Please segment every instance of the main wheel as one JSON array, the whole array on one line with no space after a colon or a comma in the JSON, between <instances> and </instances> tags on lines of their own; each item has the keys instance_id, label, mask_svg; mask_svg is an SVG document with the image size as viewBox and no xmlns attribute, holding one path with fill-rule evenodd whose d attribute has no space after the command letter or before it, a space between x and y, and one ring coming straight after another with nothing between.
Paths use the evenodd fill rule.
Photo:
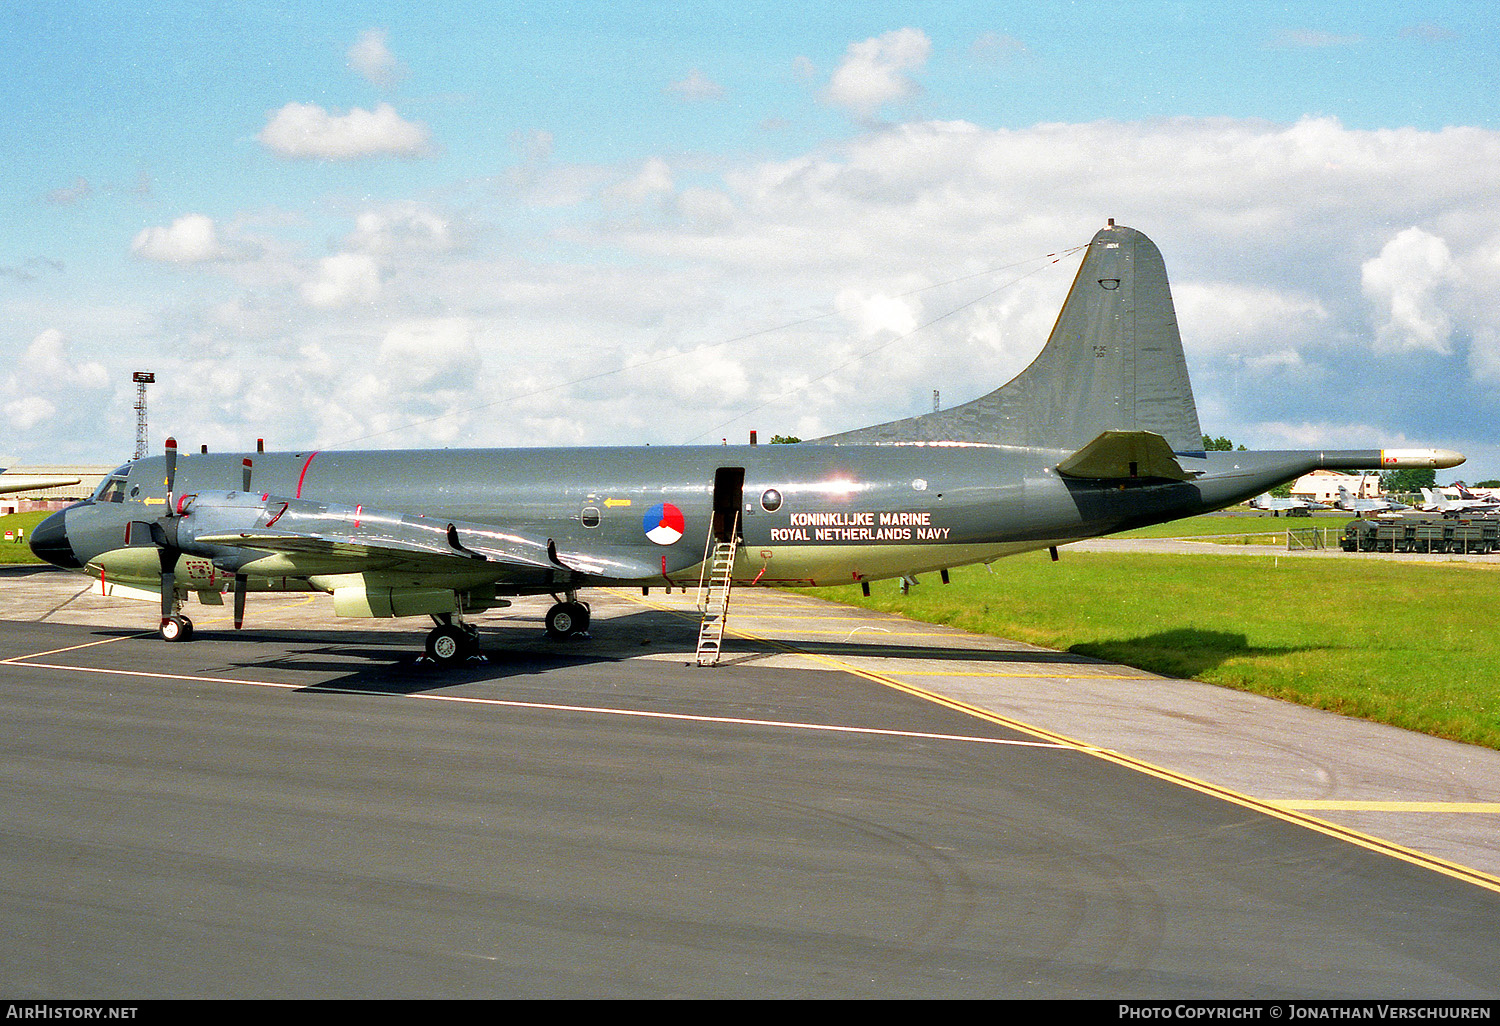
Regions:
<instances>
[{"instance_id":1,"label":"main wheel","mask_svg":"<svg viewBox=\"0 0 1500 1026\"><path fill-rule=\"evenodd\" d=\"M588 608L580 602L562 602L551 607L546 616L545 624L548 635L555 640L562 640L579 634L587 630L590 618Z\"/></svg>"},{"instance_id":2,"label":"main wheel","mask_svg":"<svg viewBox=\"0 0 1500 1026\"><path fill-rule=\"evenodd\" d=\"M444 624L433 629L426 637L426 654L438 665L453 665L465 659L476 646L476 639L462 628L449 624Z\"/></svg>"}]
</instances>

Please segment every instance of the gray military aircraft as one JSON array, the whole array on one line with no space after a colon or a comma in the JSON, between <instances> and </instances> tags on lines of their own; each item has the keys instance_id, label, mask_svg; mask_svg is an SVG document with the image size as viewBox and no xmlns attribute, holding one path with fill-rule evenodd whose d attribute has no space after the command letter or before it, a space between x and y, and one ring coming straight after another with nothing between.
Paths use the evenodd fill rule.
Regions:
<instances>
[{"instance_id":1,"label":"gray military aircraft","mask_svg":"<svg viewBox=\"0 0 1500 1026\"><path fill-rule=\"evenodd\" d=\"M1331 508L1325 504L1310 500L1291 497L1285 498L1277 498L1266 492L1249 501L1248 505L1254 509L1273 512L1273 516L1277 516L1284 511L1290 516L1310 516L1312 510L1325 510Z\"/></svg>"},{"instance_id":2,"label":"gray military aircraft","mask_svg":"<svg viewBox=\"0 0 1500 1026\"><path fill-rule=\"evenodd\" d=\"M1334 503L1336 509L1354 513L1358 516L1368 513L1379 513L1409 510L1411 506L1389 499L1352 494L1342 484L1338 489L1338 497ZM1364 479L1362 475L1360 491L1364 491Z\"/></svg>"},{"instance_id":3,"label":"gray military aircraft","mask_svg":"<svg viewBox=\"0 0 1500 1026\"><path fill-rule=\"evenodd\" d=\"M1003 387L962 406L793 445L195 454L143 458L115 470L90 499L42 521L29 543L39 558L95 576L103 590L160 600L162 638L181 641L193 632L181 609L188 591L213 604L233 593L235 627L241 626L246 591L308 590L330 593L336 614L355 617L432 616L427 653L438 662L456 662L477 652L477 634L464 615L508 604L506 596L553 595L546 630L559 638L582 632L590 617L577 592L586 587L696 585L717 541L734 547L728 573L736 586L864 584L993 559L1225 508L1317 468L1452 467L1464 461L1460 454L1434 449L1205 452L1161 253L1143 233L1111 222L1091 241L1046 345L1029 367Z\"/></svg>"},{"instance_id":4,"label":"gray military aircraft","mask_svg":"<svg viewBox=\"0 0 1500 1026\"><path fill-rule=\"evenodd\" d=\"M1460 497L1456 499L1447 499L1442 492L1427 488L1420 489L1424 501L1416 507L1423 512L1435 512L1450 516L1457 516L1467 513L1489 513L1500 509L1500 502L1481 498L1470 492L1467 488L1460 485L1456 487Z\"/></svg>"}]
</instances>

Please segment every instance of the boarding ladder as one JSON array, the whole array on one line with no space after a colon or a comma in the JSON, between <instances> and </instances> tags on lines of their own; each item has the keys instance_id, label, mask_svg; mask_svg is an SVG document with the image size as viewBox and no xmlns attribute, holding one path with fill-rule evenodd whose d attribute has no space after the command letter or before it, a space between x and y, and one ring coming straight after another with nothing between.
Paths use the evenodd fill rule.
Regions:
<instances>
[{"instance_id":1,"label":"boarding ladder","mask_svg":"<svg viewBox=\"0 0 1500 1026\"><path fill-rule=\"evenodd\" d=\"M700 578L698 607L702 615L696 651L697 664L701 666L718 664L733 578L733 570L739 542L739 519L737 514L727 540L717 540L711 531Z\"/></svg>"}]
</instances>

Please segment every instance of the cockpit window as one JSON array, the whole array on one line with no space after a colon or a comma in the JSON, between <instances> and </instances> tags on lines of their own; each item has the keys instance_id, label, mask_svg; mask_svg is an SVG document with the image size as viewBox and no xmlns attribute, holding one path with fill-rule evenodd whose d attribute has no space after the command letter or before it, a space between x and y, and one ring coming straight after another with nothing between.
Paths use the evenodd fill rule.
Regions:
<instances>
[{"instance_id":1,"label":"cockpit window","mask_svg":"<svg viewBox=\"0 0 1500 1026\"><path fill-rule=\"evenodd\" d=\"M125 498L126 482L129 469L128 465L116 470L98 486L89 501L98 502L123 502Z\"/></svg>"}]
</instances>

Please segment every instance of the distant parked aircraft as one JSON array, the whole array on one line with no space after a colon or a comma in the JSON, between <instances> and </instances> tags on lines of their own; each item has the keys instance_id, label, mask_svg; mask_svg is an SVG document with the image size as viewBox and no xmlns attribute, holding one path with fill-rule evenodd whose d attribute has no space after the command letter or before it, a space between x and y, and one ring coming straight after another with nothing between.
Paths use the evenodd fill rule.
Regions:
<instances>
[{"instance_id":1,"label":"distant parked aircraft","mask_svg":"<svg viewBox=\"0 0 1500 1026\"><path fill-rule=\"evenodd\" d=\"M1408 510L1410 506L1391 500L1380 498L1362 498L1351 495L1346 487L1339 486L1339 497L1335 502L1335 508L1359 514L1389 511Z\"/></svg>"},{"instance_id":2,"label":"distant parked aircraft","mask_svg":"<svg viewBox=\"0 0 1500 1026\"><path fill-rule=\"evenodd\" d=\"M1440 493L1428 488L1421 488L1424 502L1417 507L1425 512L1437 512L1446 515L1455 515L1466 512L1475 513L1489 512L1500 509L1500 502L1483 499L1474 495L1462 486L1457 486L1460 498L1453 500L1448 499Z\"/></svg>"},{"instance_id":3,"label":"distant parked aircraft","mask_svg":"<svg viewBox=\"0 0 1500 1026\"><path fill-rule=\"evenodd\" d=\"M1248 505L1255 509L1273 512L1273 516L1279 516L1281 511L1285 511L1288 516L1310 516L1313 509L1324 510L1331 508L1325 504L1309 500L1294 498L1276 498L1266 492L1250 501Z\"/></svg>"}]
</instances>

